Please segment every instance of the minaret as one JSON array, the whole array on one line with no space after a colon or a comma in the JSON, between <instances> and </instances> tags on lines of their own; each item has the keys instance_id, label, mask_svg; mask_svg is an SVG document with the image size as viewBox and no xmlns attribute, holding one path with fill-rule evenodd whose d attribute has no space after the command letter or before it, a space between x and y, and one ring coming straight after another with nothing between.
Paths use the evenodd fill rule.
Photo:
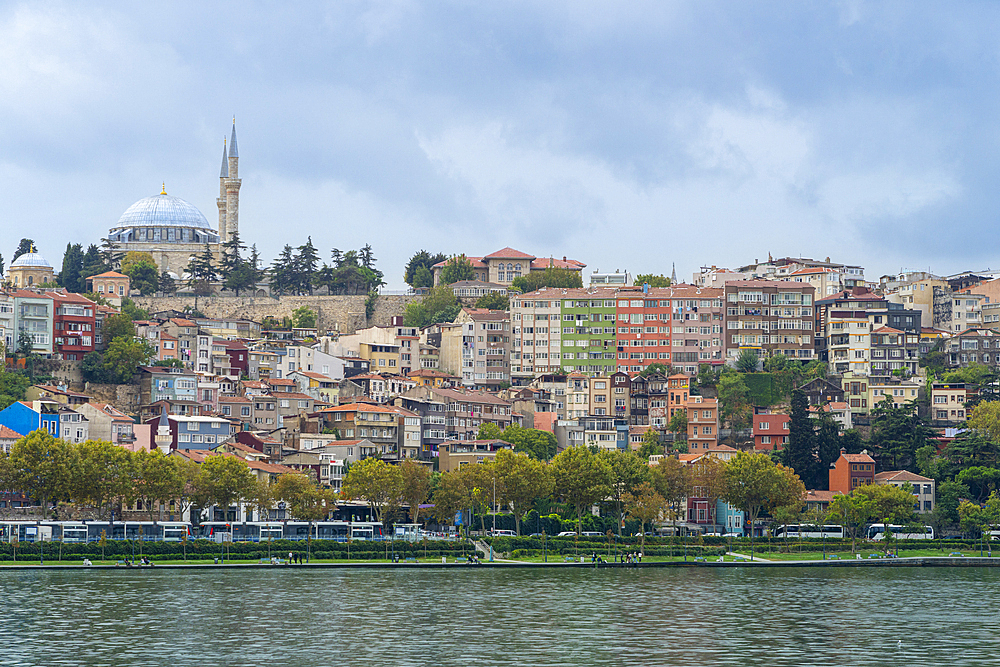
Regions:
<instances>
[{"instance_id":1,"label":"minaret","mask_svg":"<svg viewBox=\"0 0 1000 667\"><path fill-rule=\"evenodd\" d=\"M162 453L166 455L170 453L172 441L172 435L170 430L169 421L165 403L162 407L161 414L158 426L157 431L154 437L154 442L156 446Z\"/></svg>"},{"instance_id":2,"label":"minaret","mask_svg":"<svg viewBox=\"0 0 1000 667\"><path fill-rule=\"evenodd\" d=\"M223 244L230 240L232 235L238 234L238 222L239 192L241 183L238 172L238 161L239 157L235 124L235 117L234 117L231 137L228 148L228 175L225 181L226 221L226 231L224 235L220 229Z\"/></svg>"},{"instance_id":3,"label":"minaret","mask_svg":"<svg viewBox=\"0 0 1000 667\"><path fill-rule=\"evenodd\" d=\"M224 148L222 158L222 164L220 174L220 193L217 199L217 203L219 211L219 234L224 242L227 238L227 231L226 216L227 212L226 187L226 181L229 175L227 146L225 136L224 138Z\"/></svg>"},{"instance_id":4,"label":"minaret","mask_svg":"<svg viewBox=\"0 0 1000 667\"><path fill-rule=\"evenodd\" d=\"M676 272L675 263L672 263L672 265L671 285L677 284L677 279Z\"/></svg>"}]
</instances>

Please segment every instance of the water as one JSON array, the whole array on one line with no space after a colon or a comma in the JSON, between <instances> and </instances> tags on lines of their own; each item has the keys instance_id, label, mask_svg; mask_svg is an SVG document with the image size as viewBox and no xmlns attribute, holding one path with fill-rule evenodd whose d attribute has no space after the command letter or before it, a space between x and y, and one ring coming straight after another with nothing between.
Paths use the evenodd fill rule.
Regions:
<instances>
[{"instance_id":1,"label":"water","mask_svg":"<svg viewBox=\"0 0 1000 667\"><path fill-rule=\"evenodd\" d=\"M155 570L0 571L0 665L318 665L568 665L789 665L1000 665L1000 641L993 626L1000 599L1000 570L967 568L655 569L633 570L534 569L350 570L276 568L272 570Z\"/></svg>"}]
</instances>

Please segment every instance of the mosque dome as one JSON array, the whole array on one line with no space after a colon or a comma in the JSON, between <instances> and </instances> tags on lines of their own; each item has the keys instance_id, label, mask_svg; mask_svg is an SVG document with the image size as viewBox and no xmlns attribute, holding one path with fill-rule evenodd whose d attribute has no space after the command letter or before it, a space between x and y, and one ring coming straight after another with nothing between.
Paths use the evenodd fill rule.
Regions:
<instances>
[{"instance_id":1,"label":"mosque dome","mask_svg":"<svg viewBox=\"0 0 1000 667\"><path fill-rule=\"evenodd\" d=\"M52 268L51 264L36 252L30 252L21 255L11 263L10 269L21 268Z\"/></svg>"},{"instance_id":2,"label":"mosque dome","mask_svg":"<svg viewBox=\"0 0 1000 667\"><path fill-rule=\"evenodd\" d=\"M119 219L116 227L181 227L211 230L209 223L199 209L185 200L162 193L139 200L129 207Z\"/></svg>"}]
</instances>

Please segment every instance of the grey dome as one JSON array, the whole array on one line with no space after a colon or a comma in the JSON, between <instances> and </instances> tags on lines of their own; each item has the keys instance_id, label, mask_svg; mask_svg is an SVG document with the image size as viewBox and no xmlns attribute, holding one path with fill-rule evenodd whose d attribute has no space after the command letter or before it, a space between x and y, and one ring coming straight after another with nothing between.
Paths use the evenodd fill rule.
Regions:
<instances>
[{"instance_id":1,"label":"grey dome","mask_svg":"<svg viewBox=\"0 0 1000 667\"><path fill-rule=\"evenodd\" d=\"M120 218L116 227L176 227L195 228L212 230L207 220L197 207L182 199L162 193L157 195L141 199L128 208Z\"/></svg>"},{"instance_id":2,"label":"grey dome","mask_svg":"<svg viewBox=\"0 0 1000 667\"><path fill-rule=\"evenodd\" d=\"M39 254L35 252L31 252L20 255L10 266L11 269L17 268L36 267L52 268L51 264Z\"/></svg>"}]
</instances>

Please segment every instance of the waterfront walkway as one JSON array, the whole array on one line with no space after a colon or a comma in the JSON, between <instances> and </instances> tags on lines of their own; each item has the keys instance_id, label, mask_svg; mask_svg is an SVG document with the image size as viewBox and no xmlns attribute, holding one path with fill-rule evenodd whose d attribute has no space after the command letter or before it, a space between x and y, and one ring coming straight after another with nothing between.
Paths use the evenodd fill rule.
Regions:
<instances>
[{"instance_id":1,"label":"waterfront walkway","mask_svg":"<svg viewBox=\"0 0 1000 667\"><path fill-rule=\"evenodd\" d=\"M748 555L745 561L718 562L714 560L696 561L643 562L636 564L579 562L575 560L544 563L508 560L491 562L484 560L479 564L425 561L404 562L315 563L292 565L274 565L267 563L208 563L186 564L174 563L150 566L92 565L87 567L81 563L31 564L0 564L0 572L11 570L77 570L81 571L100 570L111 570L125 572L147 572L165 570L180 570L195 571L229 569L271 569L289 571L332 569L451 569L541 568L612 569L688 568L706 567L711 568L769 567L774 568L817 568L830 567L839 568L878 567L1000 567L1000 558L978 557L927 557L867 559L770 561L756 558L751 562Z\"/></svg>"}]
</instances>

